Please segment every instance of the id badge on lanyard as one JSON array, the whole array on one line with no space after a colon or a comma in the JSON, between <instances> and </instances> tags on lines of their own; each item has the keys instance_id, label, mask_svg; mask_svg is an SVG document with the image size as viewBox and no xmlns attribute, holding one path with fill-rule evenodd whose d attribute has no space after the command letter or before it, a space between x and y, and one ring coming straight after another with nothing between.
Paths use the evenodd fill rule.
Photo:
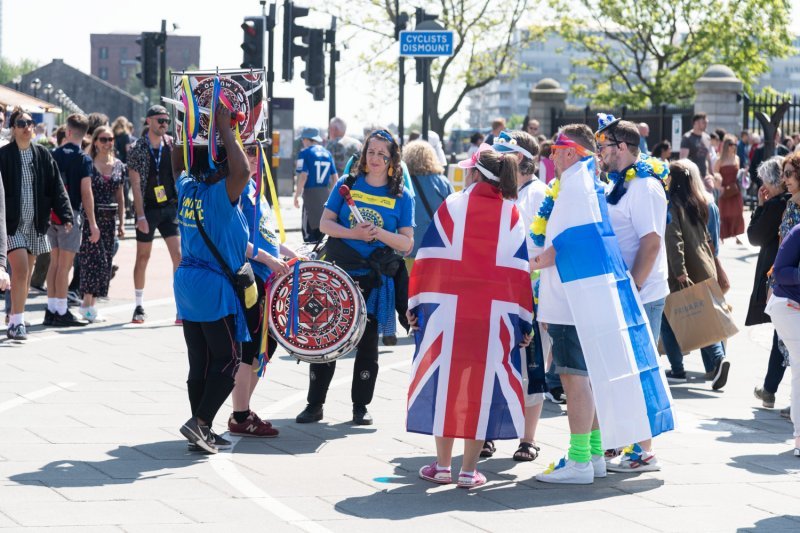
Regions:
<instances>
[{"instance_id":1,"label":"id badge on lanyard","mask_svg":"<svg viewBox=\"0 0 800 533\"><path fill-rule=\"evenodd\" d=\"M166 193L165 186L160 184L160 164L162 159L163 141L160 145L157 157L152 147L149 144L149 138L148 140L148 145L155 164L155 175L156 185L154 188L154 193L157 203L161 204L167 202L168 199Z\"/></svg>"}]
</instances>

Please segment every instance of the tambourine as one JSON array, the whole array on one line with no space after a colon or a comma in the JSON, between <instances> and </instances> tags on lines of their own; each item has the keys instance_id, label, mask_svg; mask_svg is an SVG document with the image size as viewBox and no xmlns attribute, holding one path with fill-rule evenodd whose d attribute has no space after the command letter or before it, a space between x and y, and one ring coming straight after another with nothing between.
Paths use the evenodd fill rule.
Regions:
<instances>
[{"instance_id":1,"label":"tambourine","mask_svg":"<svg viewBox=\"0 0 800 533\"><path fill-rule=\"evenodd\" d=\"M297 287L294 291L294 268L271 283L269 294L269 325L270 333L278 343L299 360L311 363L325 363L336 359L353 350L364 334L367 317L365 301L356 284L344 270L330 263L312 260L300 262ZM296 308L297 321L295 329L290 325L292 308ZM296 306L291 303L293 291L297 296Z\"/></svg>"}]
</instances>

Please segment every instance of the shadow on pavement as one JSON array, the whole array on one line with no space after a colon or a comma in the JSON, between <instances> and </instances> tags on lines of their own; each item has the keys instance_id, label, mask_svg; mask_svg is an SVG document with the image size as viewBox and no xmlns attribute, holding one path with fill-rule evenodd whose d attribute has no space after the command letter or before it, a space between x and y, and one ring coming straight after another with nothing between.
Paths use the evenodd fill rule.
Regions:
<instances>
[{"instance_id":1,"label":"shadow on pavement","mask_svg":"<svg viewBox=\"0 0 800 533\"><path fill-rule=\"evenodd\" d=\"M775 411L753 408L753 417L746 419L719 418L702 422L699 427L703 430L715 432L723 432L728 434L719 436L716 439L722 442L741 443L774 443L783 441L791 436L791 425Z\"/></svg>"},{"instance_id":2,"label":"shadow on pavement","mask_svg":"<svg viewBox=\"0 0 800 533\"><path fill-rule=\"evenodd\" d=\"M326 423L325 421L308 424L297 424L293 419L271 419L272 425L280 431L280 435L276 438L241 438L235 446L232 453L237 454L280 455L294 455L315 454L324 446L335 440L375 433L377 429L373 426L356 426L349 422Z\"/></svg>"},{"instance_id":3,"label":"shadow on pavement","mask_svg":"<svg viewBox=\"0 0 800 533\"><path fill-rule=\"evenodd\" d=\"M103 461L78 461L67 459L51 462L34 472L23 473L10 476L9 480L19 484L39 486L43 483L52 488L104 486L109 485L128 484L145 478L149 479L173 475L171 472L159 472L163 470L183 468L205 460L207 455L196 452L188 452L186 440L173 440L130 446L121 446L108 452L111 458ZM146 474L154 471L153 475Z\"/></svg>"},{"instance_id":4,"label":"shadow on pavement","mask_svg":"<svg viewBox=\"0 0 800 533\"><path fill-rule=\"evenodd\" d=\"M800 530L800 516L796 515L785 515L767 518L760 520L752 527L738 528L736 533L744 533L749 532L756 533L771 533L777 531L796 531Z\"/></svg>"},{"instance_id":5,"label":"shadow on pavement","mask_svg":"<svg viewBox=\"0 0 800 533\"><path fill-rule=\"evenodd\" d=\"M746 470L753 473L778 475L789 474L796 474L800 473L800 460L793 455L793 446L787 445L787 451L779 454L763 454L747 455L731 457L731 462L726 464L732 467ZM797 530L800 531L800 525Z\"/></svg>"},{"instance_id":6,"label":"shadow on pavement","mask_svg":"<svg viewBox=\"0 0 800 533\"><path fill-rule=\"evenodd\" d=\"M486 486L468 491L456 488L455 484L446 486L436 485L418 478L418 470L435 459L430 456L397 457L391 461L395 466L395 475L384 478L377 478L373 481L404 485L395 489L379 491L371 495L345 498L334 505L337 511L356 517L370 519L408 519L416 517L440 514L443 510L476 512L485 511L538 508L567 503L594 501L653 490L663 485L663 481L644 475L637 477L619 475L597 480L593 485L557 485L538 482L531 478L517 479L513 474L501 474L484 469L487 474L488 482ZM458 472L458 461L454 461L454 474Z\"/></svg>"}]
</instances>

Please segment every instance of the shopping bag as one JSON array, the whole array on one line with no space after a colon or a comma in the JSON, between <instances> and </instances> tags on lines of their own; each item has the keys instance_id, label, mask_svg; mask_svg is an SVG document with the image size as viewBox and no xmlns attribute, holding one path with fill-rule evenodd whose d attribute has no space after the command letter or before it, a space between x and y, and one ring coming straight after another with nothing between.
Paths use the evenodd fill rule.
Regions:
<instances>
[{"instance_id":1,"label":"shopping bag","mask_svg":"<svg viewBox=\"0 0 800 533\"><path fill-rule=\"evenodd\" d=\"M718 283L713 277L704 281L694 284L667 296L664 310L665 316L674 333L679 345L684 353L722 341L736 334L738 330L733 320L730 307L726 302Z\"/></svg>"}]
</instances>

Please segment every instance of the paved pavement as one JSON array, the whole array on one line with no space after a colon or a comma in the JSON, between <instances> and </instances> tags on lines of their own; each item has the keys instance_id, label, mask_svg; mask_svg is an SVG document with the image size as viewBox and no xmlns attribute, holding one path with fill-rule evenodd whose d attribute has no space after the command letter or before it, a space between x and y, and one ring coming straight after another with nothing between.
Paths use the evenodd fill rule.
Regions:
<instances>
[{"instance_id":1,"label":"paved pavement","mask_svg":"<svg viewBox=\"0 0 800 533\"><path fill-rule=\"evenodd\" d=\"M713 392L702 378L702 365L697 351L686 359L693 379L672 389L677 405L679 429L656 440L662 472L635 475L613 474L591 486L551 486L536 482L532 477L563 453L569 439L564 407L548 403L536 437L543 451L535 463L517 464L511 458L515 442L499 442L497 455L479 465L490 481L484 488L468 492L451 486L435 487L417 478L417 469L434 458L433 438L404 432L404 411L412 344L404 337L396 348L381 348L381 370L371 411L377 423L367 428L350 426L349 388L353 358L341 359L322 423L300 426L292 419L304 407L308 368L279 351L255 395L253 407L282 431L277 439L240 439L232 452L209 456L188 453L177 428L189 415L184 383L187 367L181 328L175 327L166 249L157 241L146 295L149 320L142 326L128 324L132 307L131 269L135 243L125 240L117 260L121 267L109 301L102 306L110 322L78 330L34 329L29 342L0 344L0 529L32 531L216 531L244 525L272 531L513 531L525 526L555 531L800 531L800 460L791 456L791 425L774 410L761 409L751 391L763 376L772 333L768 326L746 328L728 342L732 376L723 392ZM743 323L755 260L755 249L727 242L722 247L723 260L734 283L730 296L738 323ZM777 408L788 405L788 376L778 394ZM230 405L223 408L214 426L223 432ZM297 211L287 210L290 227L297 227ZM41 309L30 314L32 322L41 322ZM42 307L44 297L36 296L31 307Z\"/></svg>"}]
</instances>

